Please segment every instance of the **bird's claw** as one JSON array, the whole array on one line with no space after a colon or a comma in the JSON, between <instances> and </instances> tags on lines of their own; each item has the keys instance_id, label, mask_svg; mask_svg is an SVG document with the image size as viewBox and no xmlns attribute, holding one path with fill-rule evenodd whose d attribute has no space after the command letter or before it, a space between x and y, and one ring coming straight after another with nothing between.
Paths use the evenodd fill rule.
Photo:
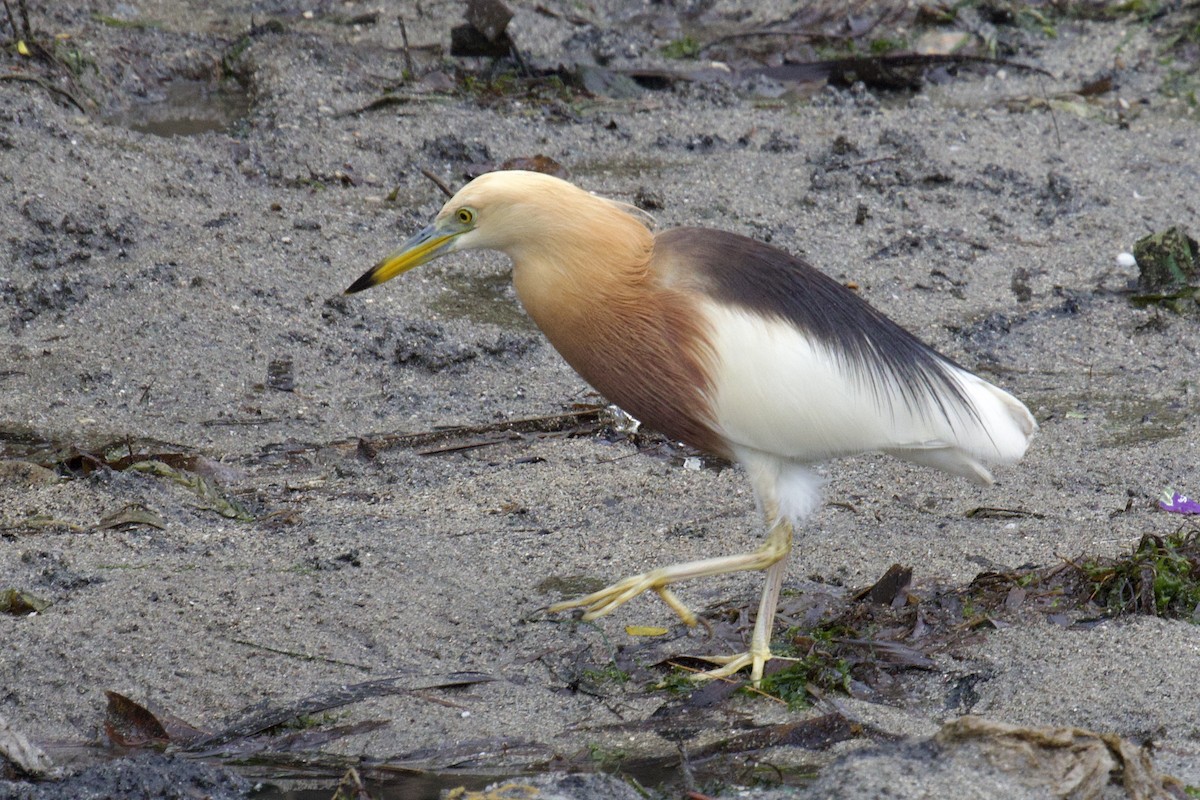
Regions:
<instances>
[{"instance_id":1,"label":"bird's claw","mask_svg":"<svg viewBox=\"0 0 1200 800\"><path fill-rule=\"evenodd\" d=\"M757 687L762 679L765 663L775 657L766 649L760 651L752 649L746 652L729 656L701 656L703 660L722 665L715 669L697 673L690 676L693 681L699 681L730 678L739 671L747 666L751 667L750 681L753 686Z\"/></svg>"},{"instance_id":2,"label":"bird's claw","mask_svg":"<svg viewBox=\"0 0 1200 800\"><path fill-rule=\"evenodd\" d=\"M659 569L653 572L629 577L598 591L580 598L559 602L550 606L549 610L554 613L575 609L583 609L584 613L581 619L588 621L607 615L628 601L647 591L654 591L680 618L687 626L695 626L698 622L697 616L686 607L667 587L667 582Z\"/></svg>"}]
</instances>

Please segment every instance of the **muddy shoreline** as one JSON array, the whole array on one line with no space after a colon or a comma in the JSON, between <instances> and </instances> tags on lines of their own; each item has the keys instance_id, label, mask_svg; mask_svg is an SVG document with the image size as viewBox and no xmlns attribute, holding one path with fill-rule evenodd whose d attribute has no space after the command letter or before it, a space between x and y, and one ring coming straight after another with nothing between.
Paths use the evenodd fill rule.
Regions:
<instances>
[{"instance_id":1,"label":"muddy shoreline","mask_svg":"<svg viewBox=\"0 0 1200 800\"><path fill-rule=\"evenodd\" d=\"M35 614L0 615L0 718L65 763L82 743L105 743L106 690L210 732L340 687L396 678L398 689L314 713L311 748L336 762L511 774L554 766L620 771L620 763L693 751L759 729L837 714L872 733L812 747L778 744L747 759L819 781L795 796L874 797L877 778L919 796L901 776L944 723L967 714L1022 727L1077 727L1153 747L1155 769L1200 786L1200 692L1191 676L1200 635L1189 622L1134 616L1097 622L1076 608L1060 619L1021 595L990 627L921 663L799 710L754 695L728 694L706 709L650 687L666 673L657 663L740 636L760 578L733 575L681 587L681 597L715 621L717 642L683 630L661 604L642 599L591 626L544 613L562 594L661 564L754 549L762 536L745 476L652 438L631 438L569 369L521 312L498 254L444 259L365 295L343 296L345 286L430 218L444 198L422 169L455 187L473 172L514 158L551 157L586 189L651 207L660 227L703 225L737 231L800 254L934 346L1025 400L1042 428L1026 459L987 490L876 456L828 464L826 504L799 535L780 614L803 617L817 597L831 608L899 563L913 567L913 594L928 601L990 574L1126 553L1146 534L1167 537L1188 521L1157 506L1166 487L1197 495L1196 316L1132 304L1138 269L1117 258L1148 233L1197 220L1198 114L1177 85L1191 51L1164 52L1166 18L1056 16L1043 26L962 10L957 22L918 22L912 9L878 6L879 33L862 37L833 16L801 22L870 43L959 33L1054 75L984 64L927 70L916 91L712 76L713 59L741 68L822 55L811 41L737 38L701 54L693 46L788 18L783 6L718 2L693 9L608 3L519 9L507 28L533 77L489 59L449 56L449 29L463 21L459 3L178 6L123 2L29 11L53 59L5 52L0 90L0 243L8 264L0 280L0 583L51 603ZM220 130L168 137L128 122L141 108L161 124L171 84L244 90L245 107L214 100ZM979 772L955 749L925 782L1025 797L1019 774ZM53 797L53 785L0 785L20 797ZM661 642L628 636L629 625L668 627ZM727 782L758 775L730 756ZM445 677L466 672L488 679L449 687ZM682 706L693 716L655 725ZM1107 91L1079 93L1107 74Z\"/></svg>"}]
</instances>

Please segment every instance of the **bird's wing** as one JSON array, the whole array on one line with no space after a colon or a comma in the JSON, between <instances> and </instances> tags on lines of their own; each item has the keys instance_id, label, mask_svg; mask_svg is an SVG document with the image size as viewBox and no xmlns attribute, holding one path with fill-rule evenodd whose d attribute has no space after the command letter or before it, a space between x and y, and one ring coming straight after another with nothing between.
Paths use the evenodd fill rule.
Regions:
<instances>
[{"instance_id":1,"label":"bird's wing","mask_svg":"<svg viewBox=\"0 0 1200 800\"><path fill-rule=\"evenodd\" d=\"M711 363L709 396L713 417L729 444L808 463L851 453L879 450L988 483L990 474L981 462L1011 462L1021 457L1036 426L1025 407L1016 399L939 355L844 287L793 256L744 237L703 229L683 229L658 235L655 259L666 266L667 280L695 291L708 332Z\"/></svg>"},{"instance_id":2,"label":"bird's wing","mask_svg":"<svg viewBox=\"0 0 1200 800\"><path fill-rule=\"evenodd\" d=\"M1010 463L1022 457L1035 425L1026 408L1009 394L946 361L931 368L918 364L920 379L913 382L912 373L897 375L878 365L870 367L782 320L710 302L703 312L710 325L713 364L709 401L721 435L732 444L803 462L877 450L986 483L992 479L983 462Z\"/></svg>"}]
</instances>

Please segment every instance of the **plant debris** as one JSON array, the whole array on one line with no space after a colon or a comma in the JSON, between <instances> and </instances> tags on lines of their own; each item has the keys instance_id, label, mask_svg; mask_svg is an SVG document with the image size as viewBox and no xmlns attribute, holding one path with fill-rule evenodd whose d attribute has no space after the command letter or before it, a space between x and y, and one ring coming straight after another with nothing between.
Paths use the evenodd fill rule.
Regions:
<instances>
[{"instance_id":1,"label":"plant debris","mask_svg":"<svg viewBox=\"0 0 1200 800\"><path fill-rule=\"evenodd\" d=\"M1165 536L1145 534L1129 556L1116 559L1096 559L1083 562L1079 567L1092 586L1092 599L1111 614L1134 613L1182 619L1200 624L1200 527L1176 532Z\"/></svg>"},{"instance_id":2,"label":"plant debris","mask_svg":"<svg viewBox=\"0 0 1200 800\"><path fill-rule=\"evenodd\" d=\"M169 479L197 495L201 501L200 508L214 511L224 517L245 522L254 521L254 515L237 500L224 494L211 482L201 475L186 470L174 468L160 459L139 460L129 465L128 469L139 472Z\"/></svg>"},{"instance_id":3,"label":"plant debris","mask_svg":"<svg viewBox=\"0 0 1200 800\"><path fill-rule=\"evenodd\" d=\"M1200 305L1200 244L1190 237L1182 226L1174 226L1138 240L1134 245L1133 254L1139 269L1138 285L1140 292L1131 299L1139 306L1160 305L1178 313L1197 310Z\"/></svg>"},{"instance_id":4,"label":"plant debris","mask_svg":"<svg viewBox=\"0 0 1200 800\"><path fill-rule=\"evenodd\" d=\"M39 778L49 777L55 769L52 759L40 748L31 742L19 731L12 729L4 718L0 716L0 780L4 779L5 765L11 765L19 774Z\"/></svg>"},{"instance_id":5,"label":"plant debris","mask_svg":"<svg viewBox=\"0 0 1200 800\"><path fill-rule=\"evenodd\" d=\"M16 616L23 616L35 613L40 613L50 606L50 602L27 592L13 588L0 590L0 613L8 614Z\"/></svg>"},{"instance_id":6,"label":"plant debris","mask_svg":"<svg viewBox=\"0 0 1200 800\"><path fill-rule=\"evenodd\" d=\"M760 688L753 690L799 709L829 691L875 701L903 698L902 676L908 670L934 670L939 656L957 652L990 630L1018 624L1035 614L1065 625L1087 627L1096 619L1128 614L1148 614L1200 622L1200 528L1164 536L1145 535L1132 555L1119 559L1081 558L1048 567L981 573L967 586L913 584L912 569L895 564L873 585L857 591L817 583L782 599L777 613L782 631L774 640L771 652L780 657L769 662ZM640 664L683 669L659 683L662 687L682 693L705 706L713 703L712 691L726 696L742 684L734 680L723 689L695 688L687 678L693 671L711 666L697 659L706 653L744 649L753 622L749 606L719 606L706 610L712 633L701 654L681 654L677 637L632 640L617 651L615 665L638 677ZM580 661L577 669L596 670Z\"/></svg>"},{"instance_id":7,"label":"plant debris","mask_svg":"<svg viewBox=\"0 0 1200 800\"><path fill-rule=\"evenodd\" d=\"M125 748L155 747L162 748L172 740L165 728L155 715L143 706L114 691L106 691L107 702L104 726L105 734L112 743Z\"/></svg>"},{"instance_id":8,"label":"plant debris","mask_svg":"<svg viewBox=\"0 0 1200 800\"><path fill-rule=\"evenodd\" d=\"M246 717L218 731L200 729L166 711L152 709L115 691L106 691L107 705L103 728L109 742L125 750L161 750L170 746L172 751L191 758L220 759L231 765L248 762L270 763L279 768L292 767L334 777L357 765L358 761L321 753L316 748L343 737L365 733L390 723L379 720L368 720L352 724L332 726L324 712L374 697L402 693L422 694L431 690L463 687L493 680L489 675L470 671L436 676L401 675L342 687L305 698L283 706L252 709ZM365 764L358 767L376 776L397 772L400 768L390 765Z\"/></svg>"},{"instance_id":9,"label":"plant debris","mask_svg":"<svg viewBox=\"0 0 1200 800\"><path fill-rule=\"evenodd\" d=\"M267 767L272 775L284 770L337 780L353 768L360 779L388 781L404 775L422 775L428 770L450 770L470 766L469 762L502 755L511 766L511 758L527 751L547 760L551 752L517 741L465 742L459 747L413 752L382 761L335 755L317 749L340 738L366 733L391 723L383 720L367 720L351 724L331 725L331 710L379 696L410 693L434 702L449 703L431 694L435 690L455 689L492 681L494 677L480 672L454 672L441 675L399 675L335 688L280 706L250 708L246 716L217 732L196 727L166 711L153 709L116 692L106 690L107 704L103 728L110 743L124 750L169 750L188 759L218 760L229 766Z\"/></svg>"},{"instance_id":10,"label":"plant debris","mask_svg":"<svg viewBox=\"0 0 1200 800\"><path fill-rule=\"evenodd\" d=\"M944 750L966 747L976 750L973 756L993 765L1010 765L1023 776L1023 782L1049 796L1061 798L1097 798L1110 796L1109 787L1118 782L1121 788L1120 796L1140 800L1164 800L1191 797L1180 782L1155 770L1147 747L1138 745L1111 733L1098 733L1074 727L1028 728L968 715L946 723L934 738L934 743Z\"/></svg>"}]
</instances>

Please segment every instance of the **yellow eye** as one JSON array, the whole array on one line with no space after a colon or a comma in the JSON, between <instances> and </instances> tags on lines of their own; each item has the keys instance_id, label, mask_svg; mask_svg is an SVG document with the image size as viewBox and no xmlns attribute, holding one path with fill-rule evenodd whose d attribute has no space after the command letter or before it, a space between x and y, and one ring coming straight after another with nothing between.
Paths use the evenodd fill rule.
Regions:
<instances>
[{"instance_id":1,"label":"yellow eye","mask_svg":"<svg viewBox=\"0 0 1200 800\"><path fill-rule=\"evenodd\" d=\"M456 213L456 218L459 223L463 225L468 225L472 224L475 218L475 213L472 209L464 207L459 209Z\"/></svg>"}]
</instances>

